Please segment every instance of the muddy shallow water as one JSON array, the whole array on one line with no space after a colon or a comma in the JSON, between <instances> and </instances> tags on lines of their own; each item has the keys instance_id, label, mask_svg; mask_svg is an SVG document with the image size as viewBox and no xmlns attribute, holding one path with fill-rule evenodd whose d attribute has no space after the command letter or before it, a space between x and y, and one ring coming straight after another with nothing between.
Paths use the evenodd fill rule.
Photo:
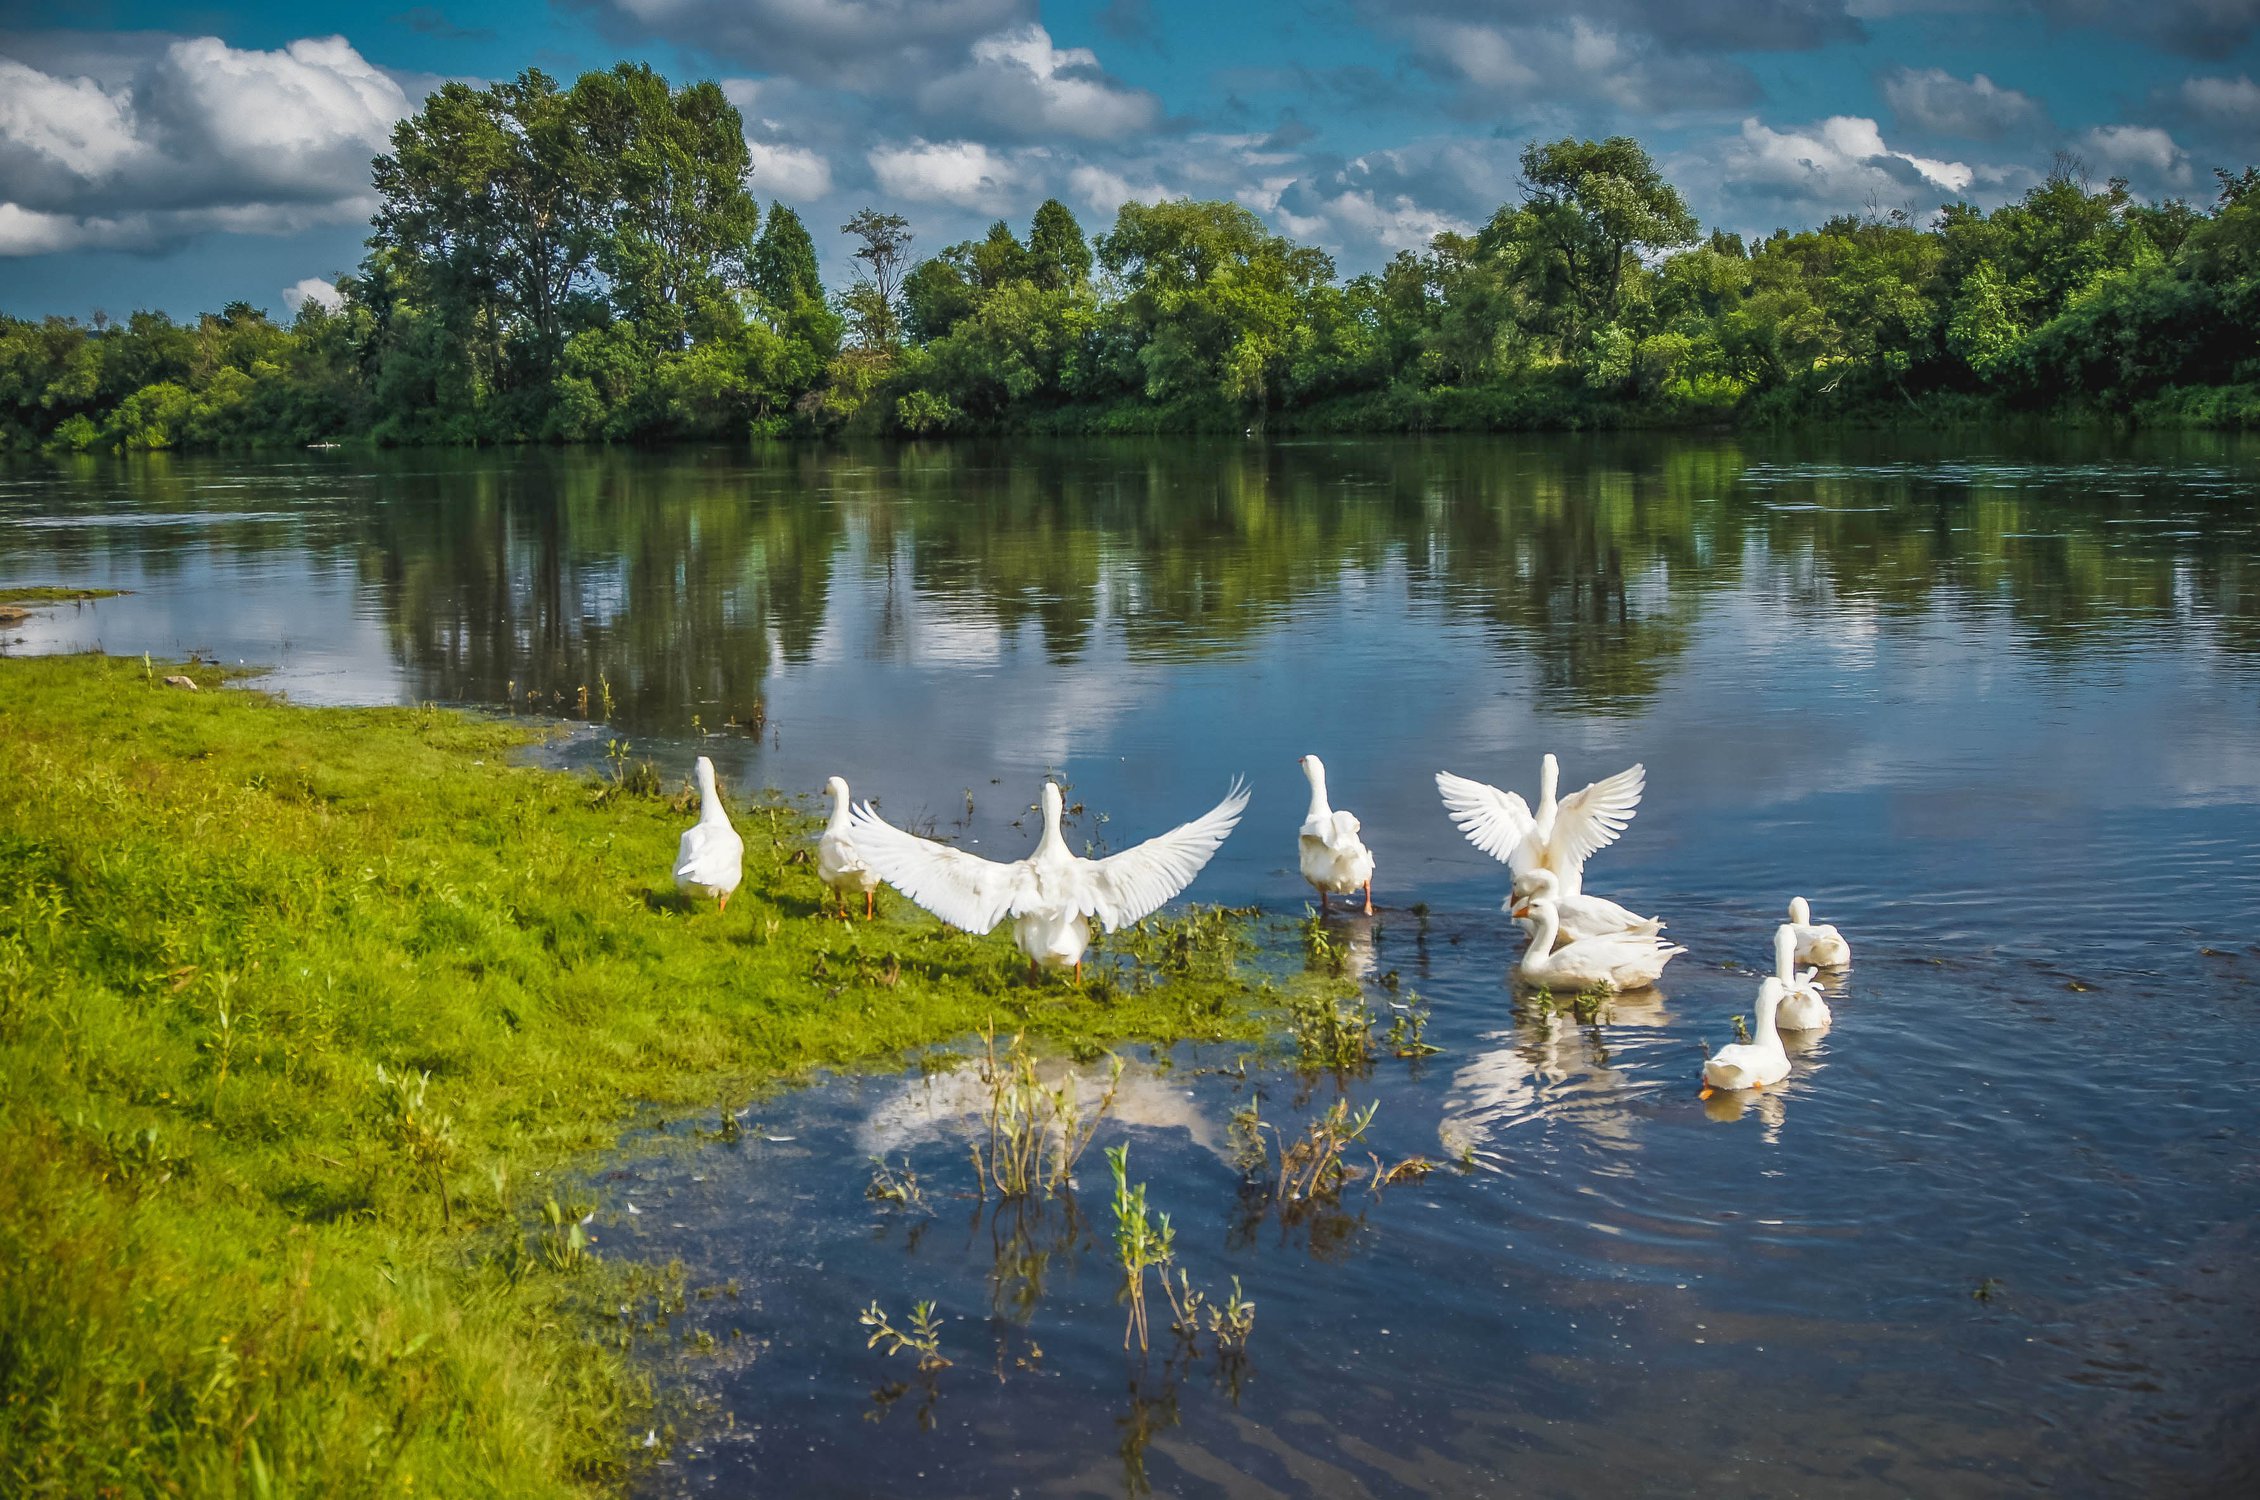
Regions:
<instances>
[{"instance_id":1,"label":"muddy shallow water","mask_svg":"<svg viewBox=\"0 0 2260 1500\"><path fill-rule=\"evenodd\" d=\"M1118 847L1206 806L1242 771L1257 801L1192 895L1267 909L1260 966L1299 965L1293 835L1305 798L1294 757L1318 750L1377 853L1379 917L1332 924L1377 1008L1417 990L1440 1054L1341 1081L1218 1047L1134 1054L1130 1085L1066 1201L1016 1210L969 1197L964 1081L944 1074L832 1079L756 1106L737 1141L650 1141L593 1183L600 1248L683 1262L694 1296L663 1374L675 1430L646 1493L1313 1494L2248 1492L2260 1474L2260 681L2260 447L2226 440L1653 439L1042 446L743 454L306 457L0 469L0 581L135 589L1 631L7 648L187 652L273 663L275 684L307 701L434 700L570 715L579 685L614 693L614 716L554 752L587 764L615 734L670 766L703 749L735 784L810 793L830 772L988 853L1020 854L1037 777L1056 769L1085 809L1079 836ZM1548 748L1573 786L1640 759L1650 788L1629 833L1589 866L1589 887L1666 916L1688 956L1592 1021L1510 992L1499 868L1458 840L1427 781L1440 766L1530 791ZM1701 1047L1730 1040L1783 901L1801 892L1854 940L1859 961L1786 1085L1757 1099L1695 1097ZM1196 1284L1258 1305L1245 1365L1124 1353L1103 1146L1124 1141ZM1287 1225L1234 1166L1230 1118L1250 1100L1291 1134L1341 1092L1377 1107L1373 1151L1448 1167ZM867 1350L858 1312L937 1303L946 1370ZM865 1197L878 1153L919 1173L923 1208Z\"/></svg>"}]
</instances>

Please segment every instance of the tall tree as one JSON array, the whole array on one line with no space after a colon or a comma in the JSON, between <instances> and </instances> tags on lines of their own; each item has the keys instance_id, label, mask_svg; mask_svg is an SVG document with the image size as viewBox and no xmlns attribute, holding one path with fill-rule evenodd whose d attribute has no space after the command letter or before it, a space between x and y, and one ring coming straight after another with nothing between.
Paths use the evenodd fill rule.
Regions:
<instances>
[{"instance_id":1,"label":"tall tree","mask_svg":"<svg viewBox=\"0 0 2260 1500\"><path fill-rule=\"evenodd\" d=\"M544 381L573 324L577 302L587 292L598 233L591 206L598 193L598 167L580 147L563 97L547 74L529 69L511 82L480 90L449 81L393 131L392 151L372 164L379 201L370 248L391 254L391 270L409 300L434 315L489 386Z\"/></svg>"},{"instance_id":2,"label":"tall tree","mask_svg":"<svg viewBox=\"0 0 2260 1500\"><path fill-rule=\"evenodd\" d=\"M676 90L648 65L621 63L609 72L584 74L571 91L571 110L590 157L604 166L611 190L596 260L610 282L614 308L663 348L687 344L696 321L733 288L746 285L746 261L758 223L758 208L746 187L750 158L740 115L715 83L701 82Z\"/></svg>"},{"instance_id":3,"label":"tall tree","mask_svg":"<svg viewBox=\"0 0 2260 1500\"><path fill-rule=\"evenodd\" d=\"M789 311L801 298L823 299L823 290L816 250L803 223L794 210L779 202L772 204L758 240L753 245L749 267L752 288L773 308Z\"/></svg>"},{"instance_id":4,"label":"tall tree","mask_svg":"<svg viewBox=\"0 0 2260 1500\"><path fill-rule=\"evenodd\" d=\"M1087 280L1093 264L1092 253L1081 228L1071 211L1057 199L1047 199L1034 213L1028 245L1033 281L1043 290L1060 291L1079 287Z\"/></svg>"},{"instance_id":5,"label":"tall tree","mask_svg":"<svg viewBox=\"0 0 2260 1500\"><path fill-rule=\"evenodd\" d=\"M890 347L900 341L900 320L896 296L912 237L906 217L865 208L857 212L840 230L862 241L853 256L868 267L867 279L849 293L848 308L860 342L869 347Z\"/></svg>"},{"instance_id":6,"label":"tall tree","mask_svg":"<svg viewBox=\"0 0 2260 1500\"><path fill-rule=\"evenodd\" d=\"M1665 181L1646 151L1632 138L1619 136L1600 142L1568 138L1548 144L1532 142L1521 155L1524 194L1539 236L1558 259L1577 311L1567 335L1573 344L1585 327L1616 317L1628 262L1636 264L1639 253L1675 248L1695 240L1700 227L1675 188Z\"/></svg>"}]
</instances>

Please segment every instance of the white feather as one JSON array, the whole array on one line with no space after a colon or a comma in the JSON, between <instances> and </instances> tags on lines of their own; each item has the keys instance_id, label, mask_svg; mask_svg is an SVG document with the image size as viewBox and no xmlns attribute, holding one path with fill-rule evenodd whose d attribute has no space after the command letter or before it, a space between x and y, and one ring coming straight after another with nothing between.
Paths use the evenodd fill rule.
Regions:
<instances>
[{"instance_id":1,"label":"white feather","mask_svg":"<svg viewBox=\"0 0 2260 1500\"><path fill-rule=\"evenodd\" d=\"M1044 830L1036 851L1024 860L1001 863L895 829L865 803L852 809L851 827L859 857L905 896L951 925L986 934L1008 916L1015 919L1015 939L1032 961L1063 968L1080 961L1092 919L1110 931L1142 919L1187 888L1235 825L1249 800L1245 785L1236 782L1225 800L1204 816L1108 858L1093 860L1071 854L1060 831L1061 799L1056 785L1046 782L1043 797Z\"/></svg>"},{"instance_id":2,"label":"white feather","mask_svg":"<svg viewBox=\"0 0 2260 1500\"><path fill-rule=\"evenodd\" d=\"M700 820L681 836L673 874L678 888L685 893L725 901L742 881L743 840L731 824L718 794L712 761L704 756L697 758L694 774L701 794Z\"/></svg>"}]
</instances>

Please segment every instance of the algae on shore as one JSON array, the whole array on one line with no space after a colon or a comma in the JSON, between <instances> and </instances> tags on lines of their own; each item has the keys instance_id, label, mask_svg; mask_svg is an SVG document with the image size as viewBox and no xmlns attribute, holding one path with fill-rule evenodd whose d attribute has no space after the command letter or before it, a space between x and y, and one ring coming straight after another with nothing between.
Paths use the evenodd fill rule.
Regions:
<instances>
[{"instance_id":1,"label":"algae on shore","mask_svg":"<svg viewBox=\"0 0 2260 1500\"><path fill-rule=\"evenodd\" d=\"M0 1488L12 1493L357 1493L541 1495L605 1490L627 1470L627 1425L650 1399L619 1308L636 1278L585 1253L567 1185L638 1120L697 1112L814 1068L876 1063L995 1024L1085 1052L1122 1040L1256 1035L1255 1003L1208 931L1119 944L1123 969L1088 993L1028 984L1010 942L947 931L906 906L870 925L826 919L797 809L739 802L732 810L747 841L746 884L725 915L677 901L667 874L687 803L510 762L540 730L437 709L308 710L252 692L164 693L143 660L76 657L0 660L0 1135Z\"/></svg>"}]
</instances>

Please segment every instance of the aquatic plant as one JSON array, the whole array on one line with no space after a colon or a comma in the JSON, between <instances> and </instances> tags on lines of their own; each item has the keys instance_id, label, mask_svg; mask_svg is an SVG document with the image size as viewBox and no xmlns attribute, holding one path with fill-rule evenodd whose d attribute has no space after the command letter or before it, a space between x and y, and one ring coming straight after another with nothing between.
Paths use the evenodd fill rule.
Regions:
<instances>
[{"instance_id":1,"label":"aquatic plant","mask_svg":"<svg viewBox=\"0 0 2260 1500\"><path fill-rule=\"evenodd\" d=\"M1331 1071L1339 1075L1362 1074L1373 1061L1376 1018L1360 992L1353 987L1346 992L1324 987L1289 989L1286 999L1288 1032L1296 1047L1297 1066L1307 1072Z\"/></svg>"},{"instance_id":2,"label":"aquatic plant","mask_svg":"<svg viewBox=\"0 0 2260 1500\"><path fill-rule=\"evenodd\" d=\"M1165 1292L1169 1289L1168 1269L1174 1255L1174 1234L1167 1214L1148 1215L1145 1183L1132 1187L1127 1180L1127 1146L1112 1146L1105 1151L1114 1180L1115 1247L1125 1278L1121 1297L1130 1307L1123 1340L1126 1349L1134 1332L1141 1352L1148 1349L1148 1327L1145 1298L1147 1272L1161 1269Z\"/></svg>"},{"instance_id":3,"label":"aquatic plant","mask_svg":"<svg viewBox=\"0 0 2260 1500\"><path fill-rule=\"evenodd\" d=\"M992 1189L1005 1199L1036 1193L1050 1197L1070 1183L1075 1167L1116 1099L1124 1064L1120 1057L1110 1053L1107 1085L1095 1107L1085 1112L1075 1074L1068 1073L1057 1086L1042 1083L1024 1034L1015 1034L1001 1059L997 1052L994 1028L983 1030L984 1051L978 1075L987 1092L983 1108L984 1138L970 1147L978 1183L984 1197Z\"/></svg>"},{"instance_id":4,"label":"aquatic plant","mask_svg":"<svg viewBox=\"0 0 2260 1500\"><path fill-rule=\"evenodd\" d=\"M873 1173L866 1189L866 1197L872 1200L924 1211L926 1204L918 1178L906 1155L899 1169L892 1167L881 1157L870 1157Z\"/></svg>"},{"instance_id":5,"label":"aquatic plant","mask_svg":"<svg viewBox=\"0 0 2260 1500\"><path fill-rule=\"evenodd\" d=\"M929 1298L914 1304L907 1329L896 1328L876 1299L859 1316L859 1323L874 1330L865 1347L872 1348L885 1341L888 1345L887 1354L891 1357L907 1350L917 1355L917 1368L922 1373L930 1373L951 1366L953 1361L940 1353L940 1324L935 1314L936 1303Z\"/></svg>"},{"instance_id":6,"label":"aquatic plant","mask_svg":"<svg viewBox=\"0 0 2260 1500\"><path fill-rule=\"evenodd\" d=\"M1403 1060L1440 1054L1443 1049L1425 1041L1424 1032L1431 1014L1427 1003L1415 992L1409 992L1402 1002L1391 1002L1392 1022L1383 1040L1393 1056Z\"/></svg>"},{"instance_id":7,"label":"aquatic plant","mask_svg":"<svg viewBox=\"0 0 2260 1500\"><path fill-rule=\"evenodd\" d=\"M1357 1169L1344 1167L1342 1153L1360 1142L1378 1112L1378 1100L1353 1115L1346 1099L1337 1098L1325 1114L1310 1122L1301 1136L1291 1143L1276 1126L1272 1127L1277 1153L1273 1197L1280 1203L1329 1201L1338 1198L1341 1188Z\"/></svg>"}]
</instances>

